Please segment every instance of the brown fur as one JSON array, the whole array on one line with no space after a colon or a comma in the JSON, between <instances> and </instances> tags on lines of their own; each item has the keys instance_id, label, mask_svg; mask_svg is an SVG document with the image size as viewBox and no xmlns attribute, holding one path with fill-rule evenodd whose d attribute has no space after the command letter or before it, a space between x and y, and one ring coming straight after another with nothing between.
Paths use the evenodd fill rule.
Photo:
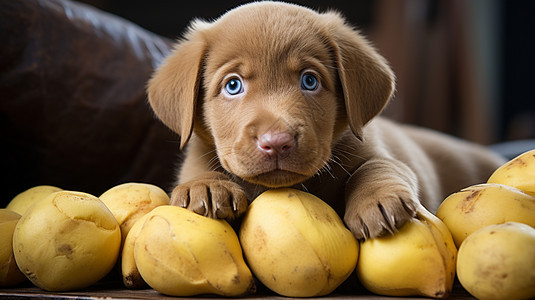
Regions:
<instances>
[{"instance_id":1,"label":"brown fur","mask_svg":"<svg viewBox=\"0 0 535 300\"><path fill-rule=\"evenodd\" d=\"M419 202L433 212L445 196L465 186L484 181L502 160L480 147L430 131L399 125L378 117L394 92L394 76L386 62L357 31L348 26L337 13L320 13L295 5L270 2L260 2L242 6L230 11L213 23L195 21L187 34L149 82L149 100L156 114L166 125L179 134L181 147L188 143L187 155L179 174L179 183L172 193L172 203L211 217L233 220L245 211L249 202L268 188L292 186L313 193L334 207L357 238L367 238L393 231L414 215ZM301 90L300 80L302 72L313 74L320 80L320 87L314 91ZM232 97L224 91L226 82L234 76L243 80L244 92ZM280 138L289 142L274 144L288 148L270 156L259 145L264 138L270 141Z\"/></svg>"}]
</instances>

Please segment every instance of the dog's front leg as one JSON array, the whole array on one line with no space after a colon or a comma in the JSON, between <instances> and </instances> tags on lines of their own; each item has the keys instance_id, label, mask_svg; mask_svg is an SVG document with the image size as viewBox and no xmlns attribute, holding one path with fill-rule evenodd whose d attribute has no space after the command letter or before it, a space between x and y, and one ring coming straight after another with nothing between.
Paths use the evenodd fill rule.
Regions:
<instances>
[{"instance_id":1,"label":"dog's front leg","mask_svg":"<svg viewBox=\"0 0 535 300\"><path fill-rule=\"evenodd\" d=\"M179 185L172 191L170 204L183 207L202 215L213 218L224 219L230 222L236 219L246 211L248 204L247 199L243 190L238 184L230 180L228 176L219 172L214 171L212 172L207 172Z\"/></svg>"},{"instance_id":2,"label":"dog's front leg","mask_svg":"<svg viewBox=\"0 0 535 300\"><path fill-rule=\"evenodd\" d=\"M353 173L346 184L346 208L344 220L356 238L361 239L372 238L387 233L392 233L402 226L406 221L415 216L418 200L418 185L416 177L413 171L400 161L388 158L377 158L366 162Z\"/></svg>"}]
</instances>

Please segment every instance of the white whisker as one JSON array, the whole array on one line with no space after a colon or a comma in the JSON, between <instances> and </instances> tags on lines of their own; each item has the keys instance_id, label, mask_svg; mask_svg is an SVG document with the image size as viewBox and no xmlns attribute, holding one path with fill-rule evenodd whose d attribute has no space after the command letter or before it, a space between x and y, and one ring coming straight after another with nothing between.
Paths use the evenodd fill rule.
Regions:
<instances>
[{"instance_id":1,"label":"white whisker","mask_svg":"<svg viewBox=\"0 0 535 300\"><path fill-rule=\"evenodd\" d=\"M361 156L356 154L353 152L342 149L335 149L337 148L333 149L333 154L339 155L345 158L346 159L350 159L348 158L352 157L364 160L365 158Z\"/></svg>"},{"instance_id":2,"label":"white whisker","mask_svg":"<svg viewBox=\"0 0 535 300\"><path fill-rule=\"evenodd\" d=\"M213 156L208 162L208 169L211 171L215 171L220 165L219 160L217 156Z\"/></svg>"},{"instance_id":3,"label":"white whisker","mask_svg":"<svg viewBox=\"0 0 535 300\"><path fill-rule=\"evenodd\" d=\"M351 175L351 173L344 168L344 165L340 162L333 158L331 161L333 161L331 162L339 166L347 175Z\"/></svg>"},{"instance_id":4,"label":"white whisker","mask_svg":"<svg viewBox=\"0 0 535 300\"><path fill-rule=\"evenodd\" d=\"M216 150L214 149L212 150L207 152L200 156L200 158L202 158L208 155L216 152Z\"/></svg>"},{"instance_id":5,"label":"white whisker","mask_svg":"<svg viewBox=\"0 0 535 300\"><path fill-rule=\"evenodd\" d=\"M333 174L332 169L332 165L329 164L329 161L325 161L323 166L314 174L314 177L319 176L320 176L324 173L326 173L330 175L333 179L336 179L336 176Z\"/></svg>"}]
</instances>

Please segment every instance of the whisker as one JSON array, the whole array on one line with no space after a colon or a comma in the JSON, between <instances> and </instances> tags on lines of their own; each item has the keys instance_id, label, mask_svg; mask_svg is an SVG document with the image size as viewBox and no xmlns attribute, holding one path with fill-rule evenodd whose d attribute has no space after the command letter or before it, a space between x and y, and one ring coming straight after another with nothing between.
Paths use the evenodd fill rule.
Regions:
<instances>
[{"instance_id":1,"label":"whisker","mask_svg":"<svg viewBox=\"0 0 535 300\"><path fill-rule=\"evenodd\" d=\"M341 159L336 155L333 154L330 159L331 159L331 161L341 167L349 167L352 165L350 164L345 164L342 159Z\"/></svg>"},{"instance_id":2,"label":"whisker","mask_svg":"<svg viewBox=\"0 0 535 300\"><path fill-rule=\"evenodd\" d=\"M212 149L214 150L211 150L207 152L200 156L200 158L202 158L208 155L216 152L216 149Z\"/></svg>"},{"instance_id":3,"label":"whisker","mask_svg":"<svg viewBox=\"0 0 535 300\"><path fill-rule=\"evenodd\" d=\"M335 153L341 156L342 156L347 159L352 156L353 157L358 158L364 160L365 160L365 157L359 155L354 153L355 152L344 150L345 149L336 148L334 149L333 150L333 154Z\"/></svg>"},{"instance_id":4,"label":"whisker","mask_svg":"<svg viewBox=\"0 0 535 300\"><path fill-rule=\"evenodd\" d=\"M332 170L332 166L329 162L329 160L327 161L325 161L323 166L314 174L314 177L319 176L320 176L324 173L326 173L330 175L333 179L336 179L336 177L333 173Z\"/></svg>"},{"instance_id":5,"label":"whisker","mask_svg":"<svg viewBox=\"0 0 535 300\"><path fill-rule=\"evenodd\" d=\"M339 166L347 175L351 175L351 173L344 168L344 165L340 162L333 158L331 161L333 161L331 162Z\"/></svg>"},{"instance_id":6,"label":"whisker","mask_svg":"<svg viewBox=\"0 0 535 300\"><path fill-rule=\"evenodd\" d=\"M215 171L220 165L219 160L217 156L213 156L208 162L208 169L211 171Z\"/></svg>"}]
</instances>

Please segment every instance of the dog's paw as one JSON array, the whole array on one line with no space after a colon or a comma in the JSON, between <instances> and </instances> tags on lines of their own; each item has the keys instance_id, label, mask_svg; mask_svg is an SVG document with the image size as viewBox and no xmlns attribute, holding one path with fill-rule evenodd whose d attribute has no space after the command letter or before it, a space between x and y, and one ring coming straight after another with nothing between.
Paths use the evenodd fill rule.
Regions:
<instances>
[{"instance_id":1,"label":"dog's paw","mask_svg":"<svg viewBox=\"0 0 535 300\"><path fill-rule=\"evenodd\" d=\"M417 196L412 193L410 189L402 186L397 188L391 186L387 186L377 190L374 192L359 198L359 193L354 193L352 198L347 200L352 203L346 209L344 220L346 224L356 238L360 240L377 237L389 233L391 234L397 231L407 221L416 216L417 200Z\"/></svg>"},{"instance_id":2,"label":"dog's paw","mask_svg":"<svg viewBox=\"0 0 535 300\"><path fill-rule=\"evenodd\" d=\"M186 208L201 215L213 218L224 219L231 222L239 217L246 211L248 204L245 194L241 187L237 184L231 181L225 180L203 179L193 180L177 186L172 192L170 204Z\"/></svg>"}]
</instances>

